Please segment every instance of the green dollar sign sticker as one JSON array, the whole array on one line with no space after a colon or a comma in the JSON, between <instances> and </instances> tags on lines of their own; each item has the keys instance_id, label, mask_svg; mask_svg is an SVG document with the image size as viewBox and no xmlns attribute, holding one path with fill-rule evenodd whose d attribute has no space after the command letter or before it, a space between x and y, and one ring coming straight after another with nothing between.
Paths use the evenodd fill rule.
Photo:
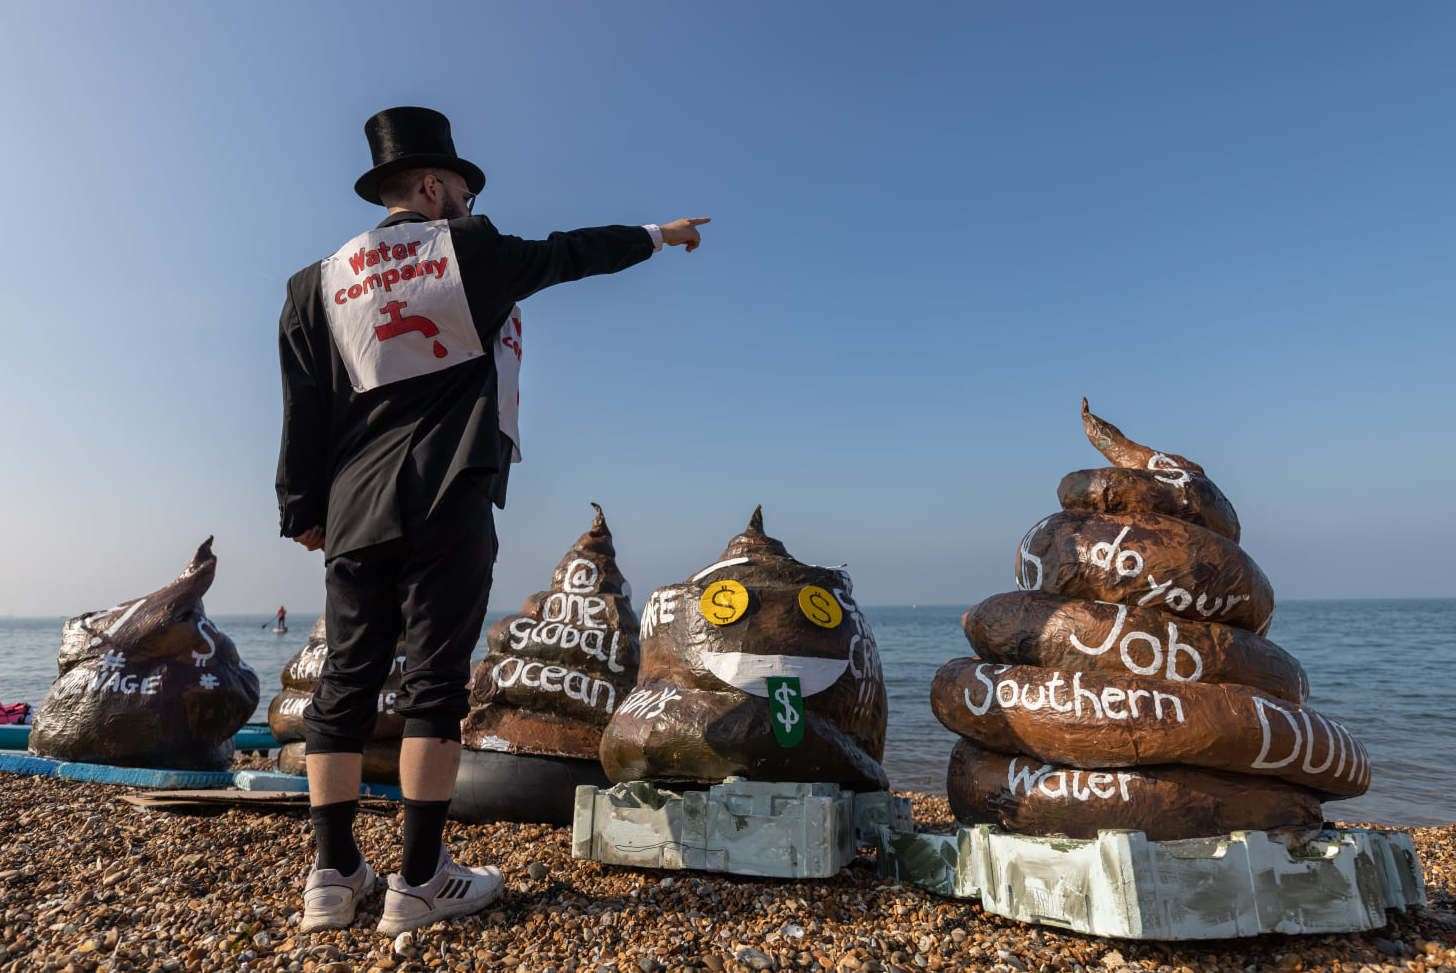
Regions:
<instances>
[{"instance_id":1,"label":"green dollar sign sticker","mask_svg":"<svg viewBox=\"0 0 1456 973\"><path fill-rule=\"evenodd\" d=\"M770 701L770 720L775 738L779 745L785 749L797 747L804 738L804 705L799 677L770 677L765 678Z\"/></svg>"}]
</instances>

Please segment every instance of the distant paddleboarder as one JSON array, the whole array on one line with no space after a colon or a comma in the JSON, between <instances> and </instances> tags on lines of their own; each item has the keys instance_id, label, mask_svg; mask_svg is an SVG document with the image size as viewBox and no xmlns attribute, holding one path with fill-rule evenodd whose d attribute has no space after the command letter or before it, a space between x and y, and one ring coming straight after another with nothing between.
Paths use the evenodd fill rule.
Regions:
<instances>
[{"instance_id":1,"label":"distant paddleboarder","mask_svg":"<svg viewBox=\"0 0 1456 973\"><path fill-rule=\"evenodd\" d=\"M275 616L275 621L274 632L278 634L283 634L287 632L287 625L286 623L287 611L285 606L280 605Z\"/></svg>"},{"instance_id":2,"label":"distant paddleboarder","mask_svg":"<svg viewBox=\"0 0 1456 973\"><path fill-rule=\"evenodd\" d=\"M548 286L632 267L666 245L697 249L701 219L556 232L540 242L502 234L486 217L469 215L486 179L481 169L457 155L446 116L430 109L405 107L381 111L364 125L375 165L354 184L358 196L388 210L387 218L289 279L279 328L285 417L277 479L282 535L325 554L327 655L304 717L311 810L318 856L304 888L302 931L349 926L375 881L353 838L363 750L376 718L379 692L400 649L407 658L394 709L404 720L399 773L404 796L402 869L390 877L378 929L388 935L483 909L501 893L499 869L457 865L441 841L459 763L461 718L468 712L469 659L481 631L497 551L491 500L504 506L504 473L519 455L514 413L520 364L519 326L510 319L517 303Z\"/></svg>"}]
</instances>

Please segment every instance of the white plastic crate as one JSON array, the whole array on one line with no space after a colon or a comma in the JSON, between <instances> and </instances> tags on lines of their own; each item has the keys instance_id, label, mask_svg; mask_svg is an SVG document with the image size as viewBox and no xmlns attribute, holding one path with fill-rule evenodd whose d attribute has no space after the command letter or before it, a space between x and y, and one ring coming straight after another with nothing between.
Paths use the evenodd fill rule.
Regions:
<instances>
[{"instance_id":1,"label":"white plastic crate","mask_svg":"<svg viewBox=\"0 0 1456 973\"><path fill-rule=\"evenodd\" d=\"M573 832L573 857L611 864L662 869L691 869L776 878L820 878L834 875L855 857L856 795L833 784L749 781L731 778L701 791L672 792L645 781L620 784L606 790L586 785L577 788ZM909 803L884 792L859 796L866 837L888 826L909 825Z\"/></svg>"},{"instance_id":2,"label":"white plastic crate","mask_svg":"<svg viewBox=\"0 0 1456 973\"><path fill-rule=\"evenodd\" d=\"M1387 908L1405 909L1426 904L1424 881L1408 834L1357 829L1325 831L1296 848L1259 831L1237 832L1224 837L1155 842L1136 831L1102 831L1097 838L1084 840L1016 835L982 824L950 835L881 834L880 873L917 884L940 894L964 898L979 897L985 911L1022 921L1061 927L1095 935L1133 939L1174 940L1245 937L1269 933L1299 934L1362 931L1385 926Z\"/></svg>"},{"instance_id":3,"label":"white plastic crate","mask_svg":"<svg viewBox=\"0 0 1456 973\"><path fill-rule=\"evenodd\" d=\"M874 847L878 845L881 828L887 828L893 832L904 832L913 831L912 807L909 799L896 796L887 791L853 793L853 806L855 837L859 845Z\"/></svg>"}]
</instances>

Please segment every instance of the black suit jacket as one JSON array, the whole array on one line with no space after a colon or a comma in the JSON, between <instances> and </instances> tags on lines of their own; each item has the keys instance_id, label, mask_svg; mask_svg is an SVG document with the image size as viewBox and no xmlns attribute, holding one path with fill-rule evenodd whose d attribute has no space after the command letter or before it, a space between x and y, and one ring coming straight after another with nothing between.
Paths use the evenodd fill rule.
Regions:
<instances>
[{"instance_id":1,"label":"black suit jacket","mask_svg":"<svg viewBox=\"0 0 1456 973\"><path fill-rule=\"evenodd\" d=\"M478 488L504 498L504 475L493 478L509 455L499 428L494 357L489 353L446 369L358 393L354 389L330 333L321 291L321 265L314 262L289 278L278 330L283 384L283 429L276 481L282 536L294 537L317 525L326 529L326 557L396 539L435 508L455 479L468 470L481 474ZM491 349L513 305L545 287L593 275L617 272L648 258L654 250L650 234L641 226L611 226L553 233L543 242L501 234L483 215L449 221L449 227L471 315L483 348ZM419 213L393 214L379 226L426 221Z\"/></svg>"}]
</instances>

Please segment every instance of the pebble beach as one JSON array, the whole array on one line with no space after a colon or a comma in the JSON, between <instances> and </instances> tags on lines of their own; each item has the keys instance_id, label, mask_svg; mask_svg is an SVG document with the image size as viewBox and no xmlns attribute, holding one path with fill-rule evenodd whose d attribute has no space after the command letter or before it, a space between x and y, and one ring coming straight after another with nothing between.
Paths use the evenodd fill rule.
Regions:
<instances>
[{"instance_id":1,"label":"pebble beach","mask_svg":"<svg viewBox=\"0 0 1456 973\"><path fill-rule=\"evenodd\" d=\"M985 914L975 902L948 900L876 877L873 861L863 857L833 881L758 880L687 871L661 872L615 868L570 858L570 829L533 825L449 825L446 838L459 860L500 865L507 881L503 899L481 915L425 928L391 941L373 932L383 891L370 898L352 929L297 934L302 880L312 852L304 811L225 810L203 816L139 810L119 800L126 789L0 774L0 971L245 970L314 973L379 970L615 971L619 973L778 970L892 971L1195 970L1456 970L1456 825L1412 829L1425 872L1430 906L1372 933L1179 944L1127 943L1029 926ZM356 833L364 853L381 873L398 867L398 816L361 813ZM941 832L954 826L944 798L910 792L918 827Z\"/></svg>"}]
</instances>

